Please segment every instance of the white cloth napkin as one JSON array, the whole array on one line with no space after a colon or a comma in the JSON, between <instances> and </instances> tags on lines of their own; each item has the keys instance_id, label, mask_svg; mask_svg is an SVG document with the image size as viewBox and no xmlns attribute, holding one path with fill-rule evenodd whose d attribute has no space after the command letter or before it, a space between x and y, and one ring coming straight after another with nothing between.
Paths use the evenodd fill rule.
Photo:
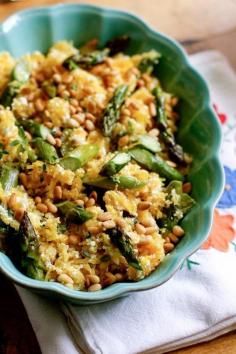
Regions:
<instances>
[{"instance_id":1,"label":"white cloth napkin","mask_svg":"<svg viewBox=\"0 0 236 354\"><path fill-rule=\"evenodd\" d=\"M66 303L61 304L45 299L26 290L17 287L37 337L43 354L74 354L78 353L109 354L163 353L200 342L209 340L236 328L236 279L235 275L236 263L236 241L232 241L236 235L236 182L234 186L232 180L236 181L236 104L235 100L236 84L236 77L230 65L222 55L214 50L197 54L191 57L192 64L202 73L209 83L213 100L217 105L225 138L222 151L222 160L225 166L227 178L227 188L215 214L215 226L211 234L211 238L205 246L185 261L181 269L167 283L156 289L131 295L108 303L88 306L74 306Z\"/></svg>"}]
</instances>

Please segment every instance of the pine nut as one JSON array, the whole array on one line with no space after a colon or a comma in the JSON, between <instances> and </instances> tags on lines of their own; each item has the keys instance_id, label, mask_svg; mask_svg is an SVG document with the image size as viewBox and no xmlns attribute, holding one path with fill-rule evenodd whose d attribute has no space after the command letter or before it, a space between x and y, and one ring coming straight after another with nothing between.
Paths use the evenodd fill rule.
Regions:
<instances>
[{"instance_id":1,"label":"pine nut","mask_svg":"<svg viewBox=\"0 0 236 354\"><path fill-rule=\"evenodd\" d=\"M44 122L44 124L47 128L51 129L53 127L53 123L49 121L45 121L47 122Z\"/></svg>"},{"instance_id":2,"label":"pine nut","mask_svg":"<svg viewBox=\"0 0 236 354\"><path fill-rule=\"evenodd\" d=\"M74 119L80 124L83 124L85 121L85 115L82 113L83 114L79 113L77 114L75 114L71 117Z\"/></svg>"},{"instance_id":3,"label":"pine nut","mask_svg":"<svg viewBox=\"0 0 236 354\"><path fill-rule=\"evenodd\" d=\"M86 120L85 123L85 128L89 131L91 131L95 129L94 123L90 120Z\"/></svg>"},{"instance_id":4,"label":"pine nut","mask_svg":"<svg viewBox=\"0 0 236 354\"><path fill-rule=\"evenodd\" d=\"M74 284L74 282L72 278L66 274L62 273L64 274L60 274L57 278L58 281L62 283L67 284L67 283L70 284Z\"/></svg>"},{"instance_id":5,"label":"pine nut","mask_svg":"<svg viewBox=\"0 0 236 354\"><path fill-rule=\"evenodd\" d=\"M61 199L63 194L62 191L62 190L61 186L56 186L54 190L54 197L57 199Z\"/></svg>"},{"instance_id":6,"label":"pine nut","mask_svg":"<svg viewBox=\"0 0 236 354\"><path fill-rule=\"evenodd\" d=\"M53 75L53 79L56 83L60 83L62 80L61 75L57 74L55 74Z\"/></svg>"},{"instance_id":7,"label":"pine nut","mask_svg":"<svg viewBox=\"0 0 236 354\"><path fill-rule=\"evenodd\" d=\"M61 139L57 138L55 138L55 146L59 148L60 146L61 148L62 143Z\"/></svg>"},{"instance_id":8,"label":"pine nut","mask_svg":"<svg viewBox=\"0 0 236 354\"><path fill-rule=\"evenodd\" d=\"M148 235L152 234L157 231L157 228L153 226L149 227L147 227L146 230L145 234L146 233Z\"/></svg>"},{"instance_id":9,"label":"pine nut","mask_svg":"<svg viewBox=\"0 0 236 354\"><path fill-rule=\"evenodd\" d=\"M147 133L151 136L156 137L159 135L159 130L156 128L154 128L152 129Z\"/></svg>"},{"instance_id":10,"label":"pine nut","mask_svg":"<svg viewBox=\"0 0 236 354\"><path fill-rule=\"evenodd\" d=\"M116 273L114 276L116 277L116 281L120 281L123 280L124 276L120 273Z\"/></svg>"},{"instance_id":11,"label":"pine nut","mask_svg":"<svg viewBox=\"0 0 236 354\"><path fill-rule=\"evenodd\" d=\"M156 107L154 103L152 101L149 105L149 111L151 116L154 117L155 117L157 112L156 111Z\"/></svg>"},{"instance_id":12,"label":"pine nut","mask_svg":"<svg viewBox=\"0 0 236 354\"><path fill-rule=\"evenodd\" d=\"M70 99L70 104L75 107L77 108L79 104L77 100L73 98Z\"/></svg>"},{"instance_id":13,"label":"pine nut","mask_svg":"<svg viewBox=\"0 0 236 354\"><path fill-rule=\"evenodd\" d=\"M58 209L57 208L54 204L50 203L47 204L48 210L48 211L52 213L56 213Z\"/></svg>"},{"instance_id":14,"label":"pine nut","mask_svg":"<svg viewBox=\"0 0 236 354\"><path fill-rule=\"evenodd\" d=\"M65 84L68 84L72 82L73 80L73 76L69 75L67 75L62 78L62 82Z\"/></svg>"},{"instance_id":15,"label":"pine nut","mask_svg":"<svg viewBox=\"0 0 236 354\"><path fill-rule=\"evenodd\" d=\"M149 209L149 208L151 205L151 203L147 201L142 201L144 202L139 202L138 206L138 210L144 211L143 210Z\"/></svg>"},{"instance_id":16,"label":"pine nut","mask_svg":"<svg viewBox=\"0 0 236 354\"><path fill-rule=\"evenodd\" d=\"M156 223L154 219L150 217L144 220L142 220L141 224L142 222L142 226L143 225L146 227L156 226Z\"/></svg>"},{"instance_id":17,"label":"pine nut","mask_svg":"<svg viewBox=\"0 0 236 354\"><path fill-rule=\"evenodd\" d=\"M90 232L92 234L98 234L100 232L100 228L97 226L88 226L87 228L88 232Z\"/></svg>"},{"instance_id":18,"label":"pine nut","mask_svg":"<svg viewBox=\"0 0 236 354\"><path fill-rule=\"evenodd\" d=\"M43 213L47 213L48 212L48 208L46 204L42 203L38 203L37 206L36 206L39 211Z\"/></svg>"},{"instance_id":19,"label":"pine nut","mask_svg":"<svg viewBox=\"0 0 236 354\"><path fill-rule=\"evenodd\" d=\"M55 145L56 143L55 138L50 134L49 133L46 139L51 145Z\"/></svg>"},{"instance_id":20,"label":"pine nut","mask_svg":"<svg viewBox=\"0 0 236 354\"><path fill-rule=\"evenodd\" d=\"M83 205L84 207L84 201L79 199L77 200L75 200L75 202L77 205L82 207Z\"/></svg>"},{"instance_id":21,"label":"pine nut","mask_svg":"<svg viewBox=\"0 0 236 354\"><path fill-rule=\"evenodd\" d=\"M96 191L92 191L90 195L89 196L90 198L94 198L95 201L97 201L97 192Z\"/></svg>"},{"instance_id":22,"label":"pine nut","mask_svg":"<svg viewBox=\"0 0 236 354\"><path fill-rule=\"evenodd\" d=\"M175 244L178 243L179 240L177 236L172 233L169 233L168 236L169 240Z\"/></svg>"},{"instance_id":23,"label":"pine nut","mask_svg":"<svg viewBox=\"0 0 236 354\"><path fill-rule=\"evenodd\" d=\"M116 225L114 221L112 220L108 220L103 222L103 227L106 229L110 229L115 227Z\"/></svg>"},{"instance_id":24,"label":"pine nut","mask_svg":"<svg viewBox=\"0 0 236 354\"><path fill-rule=\"evenodd\" d=\"M127 116L130 116L131 114L130 110L128 108L124 108L122 111L123 114Z\"/></svg>"},{"instance_id":25,"label":"pine nut","mask_svg":"<svg viewBox=\"0 0 236 354\"><path fill-rule=\"evenodd\" d=\"M27 175L24 173L20 173L19 177L22 184L25 186L27 185L28 179Z\"/></svg>"},{"instance_id":26,"label":"pine nut","mask_svg":"<svg viewBox=\"0 0 236 354\"><path fill-rule=\"evenodd\" d=\"M101 284L95 284L91 285L88 289L88 291L94 292L92 291L98 291L102 289L102 288Z\"/></svg>"},{"instance_id":27,"label":"pine nut","mask_svg":"<svg viewBox=\"0 0 236 354\"><path fill-rule=\"evenodd\" d=\"M79 124L75 119L71 118L68 122L68 126L71 128L78 128L79 126Z\"/></svg>"},{"instance_id":28,"label":"pine nut","mask_svg":"<svg viewBox=\"0 0 236 354\"><path fill-rule=\"evenodd\" d=\"M35 199L35 203L37 204L42 202L42 200L40 196L36 196Z\"/></svg>"},{"instance_id":29,"label":"pine nut","mask_svg":"<svg viewBox=\"0 0 236 354\"><path fill-rule=\"evenodd\" d=\"M105 212L97 216L97 220L102 222L107 221L112 219L112 214L109 212Z\"/></svg>"},{"instance_id":30,"label":"pine nut","mask_svg":"<svg viewBox=\"0 0 236 354\"><path fill-rule=\"evenodd\" d=\"M45 101L44 101L40 98L38 98L34 103L36 110L40 112L44 111L45 107Z\"/></svg>"},{"instance_id":31,"label":"pine nut","mask_svg":"<svg viewBox=\"0 0 236 354\"><path fill-rule=\"evenodd\" d=\"M68 239L69 239L69 243L74 245L78 244L78 237L75 235L70 235Z\"/></svg>"},{"instance_id":32,"label":"pine nut","mask_svg":"<svg viewBox=\"0 0 236 354\"><path fill-rule=\"evenodd\" d=\"M184 193L190 193L192 189L192 184L189 182L187 182L183 184L183 188L182 188Z\"/></svg>"},{"instance_id":33,"label":"pine nut","mask_svg":"<svg viewBox=\"0 0 236 354\"><path fill-rule=\"evenodd\" d=\"M171 252L174 248L174 244L170 243L164 243L164 249L165 253L167 253Z\"/></svg>"},{"instance_id":34,"label":"pine nut","mask_svg":"<svg viewBox=\"0 0 236 354\"><path fill-rule=\"evenodd\" d=\"M124 228L126 224L124 220L120 217L116 217L115 220L116 223L118 227L123 228Z\"/></svg>"},{"instance_id":35,"label":"pine nut","mask_svg":"<svg viewBox=\"0 0 236 354\"><path fill-rule=\"evenodd\" d=\"M184 232L183 228L178 225L175 225L172 230L173 234L178 237L182 237L183 236L185 232Z\"/></svg>"},{"instance_id":36,"label":"pine nut","mask_svg":"<svg viewBox=\"0 0 236 354\"><path fill-rule=\"evenodd\" d=\"M129 137L130 136L126 135L122 137L121 137L118 142L118 144L121 148L122 147L128 144L129 142Z\"/></svg>"},{"instance_id":37,"label":"pine nut","mask_svg":"<svg viewBox=\"0 0 236 354\"><path fill-rule=\"evenodd\" d=\"M30 133L26 131L25 130L25 134L28 140L31 141L32 139L32 137Z\"/></svg>"},{"instance_id":38,"label":"pine nut","mask_svg":"<svg viewBox=\"0 0 236 354\"><path fill-rule=\"evenodd\" d=\"M86 203L85 206L88 207L94 206L95 204L96 203L94 198L90 198Z\"/></svg>"},{"instance_id":39,"label":"pine nut","mask_svg":"<svg viewBox=\"0 0 236 354\"><path fill-rule=\"evenodd\" d=\"M140 88L144 86L145 86L145 84L144 80L140 79L137 81L137 86Z\"/></svg>"},{"instance_id":40,"label":"pine nut","mask_svg":"<svg viewBox=\"0 0 236 354\"><path fill-rule=\"evenodd\" d=\"M8 206L10 209L14 209L14 208L16 204L16 194L14 193L12 193L8 201Z\"/></svg>"},{"instance_id":41,"label":"pine nut","mask_svg":"<svg viewBox=\"0 0 236 354\"><path fill-rule=\"evenodd\" d=\"M96 275L90 275L88 276L91 282L95 284L101 283L100 282L100 278Z\"/></svg>"},{"instance_id":42,"label":"pine nut","mask_svg":"<svg viewBox=\"0 0 236 354\"><path fill-rule=\"evenodd\" d=\"M86 113L85 117L86 115L86 119L91 120L93 122L97 121L96 120L96 118L93 114L89 113Z\"/></svg>"},{"instance_id":43,"label":"pine nut","mask_svg":"<svg viewBox=\"0 0 236 354\"><path fill-rule=\"evenodd\" d=\"M16 220L21 221L23 217L25 210L24 208L18 208L20 209L16 210L14 215L16 219Z\"/></svg>"},{"instance_id":44,"label":"pine nut","mask_svg":"<svg viewBox=\"0 0 236 354\"><path fill-rule=\"evenodd\" d=\"M135 228L138 234L145 234L146 233L146 229L142 224L138 223L135 225Z\"/></svg>"},{"instance_id":45,"label":"pine nut","mask_svg":"<svg viewBox=\"0 0 236 354\"><path fill-rule=\"evenodd\" d=\"M106 272L105 275L107 279L109 282L109 284L113 283L117 280L116 279L115 275L110 272Z\"/></svg>"},{"instance_id":46,"label":"pine nut","mask_svg":"<svg viewBox=\"0 0 236 354\"><path fill-rule=\"evenodd\" d=\"M77 110L74 106L70 105L70 111L71 115L74 115L75 114Z\"/></svg>"}]
</instances>

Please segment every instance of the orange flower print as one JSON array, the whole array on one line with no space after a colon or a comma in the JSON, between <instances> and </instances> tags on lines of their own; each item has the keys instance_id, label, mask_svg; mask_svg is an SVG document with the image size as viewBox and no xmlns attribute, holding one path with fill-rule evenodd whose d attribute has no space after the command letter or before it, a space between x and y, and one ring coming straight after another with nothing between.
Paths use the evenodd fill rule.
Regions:
<instances>
[{"instance_id":1,"label":"orange flower print","mask_svg":"<svg viewBox=\"0 0 236 354\"><path fill-rule=\"evenodd\" d=\"M207 240L203 245L202 247L203 249L207 249L211 248L211 247L223 252L227 252L229 248L230 241L232 241L233 240L235 236L235 232L233 227L233 223L234 219L232 215L220 215L219 211L216 208L214 212L214 217L212 229L210 234Z\"/></svg>"}]
</instances>

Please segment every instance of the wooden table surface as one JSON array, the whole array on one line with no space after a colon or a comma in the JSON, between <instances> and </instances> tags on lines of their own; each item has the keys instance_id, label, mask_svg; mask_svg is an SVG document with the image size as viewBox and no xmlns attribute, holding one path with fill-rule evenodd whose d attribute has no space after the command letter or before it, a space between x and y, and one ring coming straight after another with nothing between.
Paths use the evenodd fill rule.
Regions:
<instances>
[{"instance_id":1,"label":"wooden table surface","mask_svg":"<svg viewBox=\"0 0 236 354\"><path fill-rule=\"evenodd\" d=\"M87 3L112 7L131 11L141 16L155 28L169 35L182 42L188 52L191 53L207 49L216 49L222 51L236 70L236 52L235 48L236 38L236 0L200 0L196 1L188 0L87 0ZM12 284L0 275L0 354L40 354L40 350L35 336L22 304ZM230 333L212 341L172 352L172 354L236 354L236 331ZM27 0L23 1L0 5L0 22L14 12L27 7L58 3L60 1L54 0ZM84 1L74 1L79 3Z\"/></svg>"}]
</instances>

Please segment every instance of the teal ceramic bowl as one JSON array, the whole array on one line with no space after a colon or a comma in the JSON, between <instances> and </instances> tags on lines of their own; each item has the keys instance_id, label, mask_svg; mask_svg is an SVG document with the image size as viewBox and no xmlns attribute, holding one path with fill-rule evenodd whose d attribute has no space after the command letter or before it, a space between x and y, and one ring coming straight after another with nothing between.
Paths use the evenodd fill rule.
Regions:
<instances>
[{"instance_id":1,"label":"teal ceramic bowl","mask_svg":"<svg viewBox=\"0 0 236 354\"><path fill-rule=\"evenodd\" d=\"M165 89L175 94L181 98L180 113L182 118L181 120L178 139L188 153L193 155L194 161L189 178L193 185L193 196L198 203L183 220L182 225L187 232L176 248L150 276L138 282L117 283L97 292L84 292L72 290L56 283L39 281L28 278L17 269L6 255L0 252L0 270L15 283L44 295L60 298L76 303L85 304L107 301L127 294L131 292L145 290L159 286L168 280L175 272L186 258L199 248L206 239L212 223L213 210L222 190L223 182L223 176L222 167L219 160L219 150L221 142L221 132L219 124L211 108L208 89L204 80L190 65L187 57L183 50L176 42L152 29L140 19L129 13L91 6L72 4L30 9L13 15L0 25L0 51L7 50L17 57L27 52L38 50L45 52L56 41L64 39L71 40L77 45L97 36L103 44L109 39L118 35L127 34L132 38L130 53L142 52L154 48L162 54L158 75Z\"/></svg>"}]
</instances>

